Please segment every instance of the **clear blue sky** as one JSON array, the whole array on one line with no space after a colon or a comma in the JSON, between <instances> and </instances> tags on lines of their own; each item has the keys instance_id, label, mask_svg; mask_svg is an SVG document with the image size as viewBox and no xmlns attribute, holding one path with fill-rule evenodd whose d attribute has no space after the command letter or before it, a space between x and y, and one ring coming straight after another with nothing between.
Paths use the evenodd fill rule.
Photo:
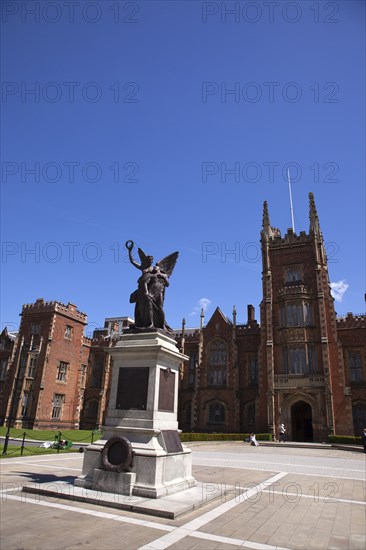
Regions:
<instances>
[{"instance_id":1,"label":"clear blue sky","mask_svg":"<svg viewBox=\"0 0 366 550\"><path fill-rule=\"evenodd\" d=\"M308 230L308 192L313 191L329 258L330 278L338 290L337 314L364 312L365 252L365 84L364 61L365 33L365 3L361 1L313 2L287 2L111 1L64 3L63 2L2 2L2 324L16 329L22 305L40 298L74 303L88 315L89 331L110 316L134 315L128 297L135 288L138 273L126 260L123 244L130 238L157 260L178 249L180 254L165 301L168 324L177 328L185 316L188 326L198 325L201 303L207 305L207 319L218 305L229 317L235 303L239 322L246 322L246 305L251 302L257 310L261 297L261 266L259 244L263 201L268 200L271 222L284 233L291 224L286 173L290 162L296 231Z\"/></svg>"}]
</instances>

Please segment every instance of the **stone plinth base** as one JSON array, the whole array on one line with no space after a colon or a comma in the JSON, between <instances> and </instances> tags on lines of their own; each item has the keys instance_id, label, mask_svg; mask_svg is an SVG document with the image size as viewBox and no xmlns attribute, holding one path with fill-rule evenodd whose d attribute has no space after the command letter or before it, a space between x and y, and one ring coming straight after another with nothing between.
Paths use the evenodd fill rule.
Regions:
<instances>
[{"instance_id":1,"label":"stone plinth base","mask_svg":"<svg viewBox=\"0 0 366 550\"><path fill-rule=\"evenodd\" d=\"M138 472L138 477L135 485L133 489L133 494L150 498L158 498L194 487L196 482L191 473L191 452L188 450L180 453L167 454L164 456L146 456L140 455L135 457L136 472Z\"/></svg>"},{"instance_id":2,"label":"stone plinth base","mask_svg":"<svg viewBox=\"0 0 366 550\"><path fill-rule=\"evenodd\" d=\"M144 449L140 441L136 444L131 442L134 453L133 466L130 472L110 472L101 469L101 453L106 441L100 441L87 447L84 454L83 468L82 475L75 480L75 485L89 489L126 495L136 495L151 498L158 498L194 487L196 482L191 473L192 469L191 450L184 447L182 452L174 453L167 453L158 443L158 433L151 439L156 439L155 443L146 444Z\"/></svg>"},{"instance_id":3,"label":"stone plinth base","mask_svg":"<svg viewBox=\"0 0 366 550\"><path fill-rule=\"evenodd\" d=\"M136 479L136 473L122 472L119 473L111 472L99 469L94 469L92 489L96 491L100 490L100 491L131 496Z\"/></svg>"},{"instance_id":4,"label":"stone plinth base","mask_svg":"<svg viewBox=\"0 0 366 550\"><path fill-rule=\"evenodd\" d=\"M102 439L87 447L84 456L82 475L75 482L76 486L107 492L116 492L113 478L123 494L129 494L156 499L195 487L196 482L192 475L191 451L181 444L178 431L177 410L178 387L180 367L188 357L179 352L175 340L169 336L160 332L125 333L115 346L107 349L113 359L111 390ZM123 474L109 475L108 465L103 464L104 473L102 473L101 453L105 444L115 436L122 436L130 443L133 453L133 467L127 466L135 477L125 489L122 478Z\"/></svg>"}]
</instances>

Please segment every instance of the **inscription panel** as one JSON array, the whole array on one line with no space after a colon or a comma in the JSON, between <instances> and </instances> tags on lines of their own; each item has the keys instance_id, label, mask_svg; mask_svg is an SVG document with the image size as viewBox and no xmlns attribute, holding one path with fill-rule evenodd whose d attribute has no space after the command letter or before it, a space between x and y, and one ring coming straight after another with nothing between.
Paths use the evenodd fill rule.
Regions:
<instances>
[{"instance_id":1,"label":"inscription panel","mask_svg":"<svg viewBox=\"0 0 366 550\"><path fill-rule=\"evenodd\" d=\"M175 379L175 373L168 369L161 369L160 372L159 389L158 410L166 412L174 412L174 401Z\"/></svg>"},{"instance_id":2,"label":"inscription panel","mask_svg":"<svg viewBox=\"0 0 366 550\"><path fill-rule=\"evenodd\" d=\"M147 404L149 373L149 367L143 367L139 368L133 367L120 367L119 372L116 403L116 409L127 409L146 410Z\"/></svg>"},{"instance_id":3,"label":"inscription panel","mask_svg":"<svg viewBox=\"0 0 366 550\"><path fill-rule=\"evenodd\" d=\"M172 453L183 452L183 449L181 441L178 432L174 430L162 430L162 435L164 442L164 446L167 453Z\"/></svg>"}]
</instances>

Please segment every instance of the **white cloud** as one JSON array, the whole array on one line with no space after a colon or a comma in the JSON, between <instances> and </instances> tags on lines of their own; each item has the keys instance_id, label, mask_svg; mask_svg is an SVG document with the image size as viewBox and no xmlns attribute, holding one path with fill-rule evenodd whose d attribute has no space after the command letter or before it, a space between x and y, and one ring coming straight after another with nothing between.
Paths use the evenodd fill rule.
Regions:
<instances>
[{"instance_id":1,"label":"white cloud","mask_svg":"<svg viewBox=\"0 0 366 550\"><path fill-rule=\"evenodd\" d=\"M346 292L349 287L345 280L341 280L337 282L332 282L330 283L331 291L333 297L337 302L341 302L343 298L344 293Z\"/></svg>"},{"instance_id":2,"label":"white cloud","mask_svg":"<svg viewBox=\"0 0 366 550\"><path fill-rule=\"evenodd\" d=\"M200 299L199 299L196 306L195 306L190 314L190 316L196 315L197 314L201 312L201 309L205 310L203 311L205 312L210 305L212 303L210 299L206 298L202 298Z\"/></svg>"}]
</instances>

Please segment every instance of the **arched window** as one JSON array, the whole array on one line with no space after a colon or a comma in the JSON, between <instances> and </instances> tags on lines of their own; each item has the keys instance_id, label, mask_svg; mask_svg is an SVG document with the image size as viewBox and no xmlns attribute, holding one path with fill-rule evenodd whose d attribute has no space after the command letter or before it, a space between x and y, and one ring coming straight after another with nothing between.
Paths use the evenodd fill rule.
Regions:
<instances>
[{"instance_id":1,"label":"arched window","mask_svg":"<svg viewBox=\"0 0 366 550\"><path fill-rule=\"evenodd\" d=\"M225 422L225 409L226 409L224 404L220 402L213 402L208 404L208 423L213 424L224 424Z\"/></svg>"},{"instance_id":2,"label":"arched window","mask_svg":"<svg viewBox=\"0 0 366 550\"><path fill-rule=\"evenodd\" d=\"M207 355L208 355L207 370L207 375L208 385L217 385L219 386L226 385L227 379L227 346L224 340L216 339L209 345Z\"/></svg>"}]
</instances>

